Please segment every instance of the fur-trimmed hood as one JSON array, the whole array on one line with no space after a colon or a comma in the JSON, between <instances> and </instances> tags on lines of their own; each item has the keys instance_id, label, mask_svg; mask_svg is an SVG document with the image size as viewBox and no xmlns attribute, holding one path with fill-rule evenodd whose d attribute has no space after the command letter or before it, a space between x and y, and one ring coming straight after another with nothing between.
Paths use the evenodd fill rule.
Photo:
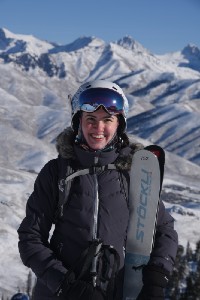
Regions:
<instances>
[{"instance_id":1,"label":"fur-trimmed hood","mask_svg":"<svg viewBox=\"0 0 200 300\"><path fill-rule=\"evenodd\" d=\"M73 146L74 146L75 134L71 127L67 127L69 128L64 129L64 131L60 133L56 139L56 148L58 152L58 153L62 158L69 159L74 159L76 158Z\"/></svg>"},{"instance_id":2,"label":"fur-trimmed hood","mask_svg":"<svg viewBox=\"0 0 200 300\"><path fill-rule=\"evenodd\" d=\"M64 129L64 131L59 134L56 140L56 148L60 156L65 159L70 159L75 160L76 158L76 154L74 150L75 133L73 131L69 126L68 128ZM125 148L122 147L119 152L119 155L115 162L116 167L122 170L125 170L130 169L131 164L132 160L132 155L137 151L145 147L142 144L134 142L130 142L128 146L124 147Z\"/></svg>"}]
</instances>

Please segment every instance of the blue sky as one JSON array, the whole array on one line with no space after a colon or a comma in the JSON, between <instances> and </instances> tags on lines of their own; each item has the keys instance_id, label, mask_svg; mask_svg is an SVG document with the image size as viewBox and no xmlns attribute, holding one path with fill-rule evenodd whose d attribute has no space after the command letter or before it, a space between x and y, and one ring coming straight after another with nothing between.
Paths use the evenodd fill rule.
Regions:
<instances>
[{"instance_id":1,"label":"blue sky","mask_svg":"<svg viewBox=\"0 0 200 300\"><path fill-rule=\"evenodd\" d=\"M72 42L80 36L94 36L102 39L107 42L115 41L126 35L130 35L136 40L153 53L158 54L181 50L189 43L195 44L200 48L200 0L106 0L15 0L0 0L0 28L6 28L14 33L25 34L31 34L41 39L62 44L67 44Z\"/></svg>"}]
</instances>

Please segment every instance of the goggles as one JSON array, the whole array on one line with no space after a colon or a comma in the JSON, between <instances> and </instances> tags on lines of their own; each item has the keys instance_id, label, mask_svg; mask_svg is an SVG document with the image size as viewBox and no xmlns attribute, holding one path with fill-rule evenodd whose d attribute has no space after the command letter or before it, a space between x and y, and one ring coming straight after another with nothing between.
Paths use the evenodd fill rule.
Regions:
<instances>
[{"instance_id":1,"label":"goggles","mask_svg":"<svg viewBox=\"0 0 200 300\"><path fill-rule=\"evenodd\" d=\"M97 110L100 106L104 106L108 113L113 115L118 114L123 114L124 116L124 101L123 96L113 90L106 88L92 88L82 92L79 97L79 106L82 111L89 112L93 112Z\"/></svg>"}]
</instances>

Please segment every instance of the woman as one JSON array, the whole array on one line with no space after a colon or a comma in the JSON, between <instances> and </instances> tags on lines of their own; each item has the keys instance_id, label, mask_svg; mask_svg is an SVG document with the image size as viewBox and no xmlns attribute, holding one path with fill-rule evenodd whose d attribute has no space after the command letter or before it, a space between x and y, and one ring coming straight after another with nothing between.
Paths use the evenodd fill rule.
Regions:
<instances>
[{"instance_id":1,"label":"woman","mask_svg":"<svg viewBox=\"0 0 200 300\"><path fill-rule=\"evenodd\" d=\"M72 129L67 129L62 132L57 139L58 158L52 160L46 164L39 174L35 183L34 190L27 203L26 216L19 228L19 250L23 263L32 269L38 278L34 293L34 299L39 300L58 299L122 299L124 263L124 252L129 215L128 193L129 179L129 172L133 153L143 147L139 144L130 144L126 132L126 119L128 111L128 102L121 88L114 83L102 80L98 80L93 82L84 84L80 87L72 99ZM173 218L166 212L162 200L160 204L154 247L148 266L144 268L143 275L144 285L138 299L164 299L164 290L175 259L177 248L177 235L173 227ZM81 175L73 178L67 187L63 185L69 165L73 173L79 170L84 170ZM57 215L59 199L64 194L61 211ZM49 232L54 221L55 227L52 238L49 243Z\"/></svg>"}]
</instances>

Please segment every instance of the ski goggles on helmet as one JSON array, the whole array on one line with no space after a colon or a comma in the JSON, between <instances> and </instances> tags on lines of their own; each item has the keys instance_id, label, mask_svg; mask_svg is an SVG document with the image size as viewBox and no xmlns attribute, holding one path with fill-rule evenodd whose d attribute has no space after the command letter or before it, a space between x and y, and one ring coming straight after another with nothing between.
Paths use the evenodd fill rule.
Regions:
<instances>
[{"instance_id":1,"label":"ski goggles on helmet","mask_svg":"<svg viewBox=\"0 0 200 300\"><path fill-rule=\"evenodd\" d=\"M92 88L82 92L79 97L79 105L81 110L87 112L93 112L97 110L100 106L103 106L109 114L113 115L118 114L124 114L124 101L123 96L113 90L105 88Z\"/></svg>"}]
</instances>

